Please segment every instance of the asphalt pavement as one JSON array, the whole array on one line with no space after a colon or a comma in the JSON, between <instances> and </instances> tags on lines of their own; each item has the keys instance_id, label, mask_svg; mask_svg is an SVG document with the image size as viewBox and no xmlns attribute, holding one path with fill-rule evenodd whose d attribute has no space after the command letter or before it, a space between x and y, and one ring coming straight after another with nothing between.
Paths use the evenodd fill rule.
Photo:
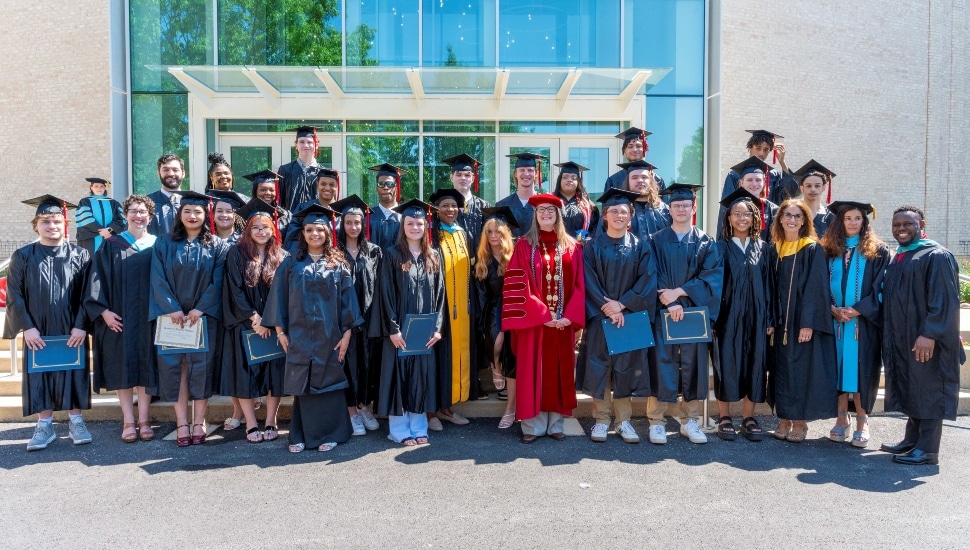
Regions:
<instances>
[{"instance_id":1,"label":"asphalt pavement","mask_svg":"<svg viewBox=\"0 0 970 550\"><path fill-rule=\"evenodd\" d=\"M905 420L896 416L872 417L870 449L861 450L825 440L832 421L811 422L808 440L798 445L767 438L762 442L712 440L696 446L677 434L677 421L668 423L669 444L657 447L646 442L646 418L632 421L645 440L637 445L625 444L611 432L609 442L597 444L584 437L569 437L561 443L545 437L530 446L518 442L519 429L496 430L497 418L476 418L463 428L446 424L444 433L432 433L430 445L404 449L386 439L386 420L381 420L381 430L356 438L330 452L287 453L285 423L278 441L252 445L244 440L244 430L216 431L204 445L181 449L159 437L175 429L173 424L156 425L154 442L122 443L118 422L89 423L95 442L75 447L67 437L66 423L55 424L59 438L44 451L24 451L34 425L21 423L0 424L0 530L3 548L254 548L268 545L290 548L590 548L598 546L764 548L831 548L966 547L970 532L970 418L945 423L939 466L900 466L878 450L879 443L901 439ZM764 428L774 428L773 419L761 418ZM593 422L581 419L587 434Z\"/></svg>"}]
</instances>

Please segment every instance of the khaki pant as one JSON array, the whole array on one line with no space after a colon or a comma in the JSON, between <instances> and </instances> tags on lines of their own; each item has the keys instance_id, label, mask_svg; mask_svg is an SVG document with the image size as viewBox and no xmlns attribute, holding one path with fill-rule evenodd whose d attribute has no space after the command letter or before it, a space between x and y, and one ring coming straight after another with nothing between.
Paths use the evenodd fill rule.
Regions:
<instances>
[{"instance_id":1,"label":"khaki pant","mask_svg":"<svg viewBox=\"0 0 970 550\"><path fill-rule=\"evenodd\" d=\"M666 423L665 418L665 413L671 410L671 417L674 412L679 412L678 418L682 424L686 424L690 419L698 420L700 416L701 401L697 400L691 401L684 401L680 399L675 403L660 402L654 397L649 397L647 401L647 415L650 425L662 425Z\"/></svg>"},{"instance_id":2,"label":"khaki pant","mask_svg":"<svg viewBox=\"0 0 970 550\"><path fill-rule=\"evenodd\" d=\"M629 397L616 399L612 399L612 372L610 372L607 379L606 388L604 394L604 400L593 398L593 416L596 423L610 426L611 422L611 408L615 410L615 420L617 425L625 421L629 421L632 416L632 398Z\"/></svg>"},{"instance_id":3,"label":"khaki pant","mask_svg":"<svg viewBox=\"0 0 970 550\"><path fill-rule=\"evenodd\" d=\"M530 419L523 420L520 425L522 433L526 435L534 435L540 437L548 434L557 433L563 433L564 429L564 418L561 414L554 412L540 412L538 415Z\"/></svg>"}]
</instances>

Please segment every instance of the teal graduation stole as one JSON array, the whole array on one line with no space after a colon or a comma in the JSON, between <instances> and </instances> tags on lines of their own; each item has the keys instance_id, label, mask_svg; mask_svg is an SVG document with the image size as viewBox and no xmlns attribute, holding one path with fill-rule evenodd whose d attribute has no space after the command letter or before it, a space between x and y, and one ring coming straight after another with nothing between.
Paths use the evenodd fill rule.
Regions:
<instances>
[{"instance_id":1,"label":"teal graduation stole","mask_svg":"<svg viewBox=\"0 0 970 550\"><path fill-rule=\"evenodd\" d=\"M866 264L865 256L858 252L857 248L860 239L859 235L846 239L846 251L843 257L830 259L830 287L835 307L851 306L857 303L861 296L861 286ZM839 390L847 392L858 392L859 330L859 318L855 317L846 323L833 319L836 338L839 378ZM843 279L847 279L844 293L842 286Z\"/></svg>"}]
</instances>

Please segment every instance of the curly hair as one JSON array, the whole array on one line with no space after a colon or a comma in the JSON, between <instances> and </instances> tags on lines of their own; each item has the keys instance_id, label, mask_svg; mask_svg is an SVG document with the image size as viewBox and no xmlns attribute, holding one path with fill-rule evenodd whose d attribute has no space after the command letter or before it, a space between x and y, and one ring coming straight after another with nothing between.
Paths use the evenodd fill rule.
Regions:
<instances>
[{"instance_id":1,"label":"curly hair","mask_svg":"<svg viewBox=\"0 0 970 550\"><path fill-rule=\"evenodd\" d=\"M148 196L137 194L132 194L122 201L122 209L126 214L130 206L136 203L142 204L146 207L149 217L154 216L155 212L155 207L154 202Z\"/></svg>"},{"instance_id":2,"label":"curly hair","mask_svg":"<svg viewBox=\"0 0 970 550\"><path fill-rule=\"evenodd\" d=\"M827 258L835 258L843 256L846 251L846 242L847 236L844 225L844 218L850 212L859 212L862 216L862 225L859 235L858 249L867 260L873 260L877 257L880 246L885 246L885 242L878 237L871 226L869 218L857 208L847 208L829 224L824 235L820 241Z\"/></svg>"},{"instance_id":3,"label":"curly hair","mask_svg":"<svg viewBox=\"0 0 970 550\"><path fill-rule=\"evenodd\" d=\"M180 165L181 169L184 170L184 162L181 158L174 154L170 153L166 153L161 156L157 161L157 168L160 169L163 165L168 163L172 161L177 161Z\"/></svg>"},{"instance_id":4,"label":"curly hair","mask_svg":"<svg viewBox=\"0 0 970 550\"><path fill-rule=\"evenodd\" d=\"M911 212L916 214L920 220L924 220L925 218L924 212L919 208L915 206L909 205L902 205L893 211L893 216L899 213L904 212Z\"/></svg>"},{"instance_id":5,"label":"curly hair","mask_svg":"<svg viewBox=\"0 0 970 550\"><path fill-rule=\"evenodd\" d=\"M750 149L754 146L762 143L766 143L771 148L775 146L774 136L769 134L762 134L753 134L752 135L747 142L746 149Z\"/></svg>"},{"instance_id":6,"label":"curly hair","mask_svg":"<svg viewBox=\"0 0 970 550\"><path fill-rule=\"evenodd\" d=\"M802 175L801 182L804 182L805 179L811 176L821 177L823 184L831 184L831 177L823 172L816 169L811 169Z\"/></svg>"},{"instance_id":7,"label":"curly hair","mask_svg":"<svg viewBox=\"0 0 970 550\"><path fill-rule=\"evenodd\" d=\"M752 214L752 222L748 230L747 237L753 241L760 238L761 218L760 210L751 200L743 199L734 202L725 212L725 222L722 228L722 238L727 241L730 241L734 235L733 227L731 225L731 211L737 204L743 204Z\"/></svg>"},{"instance_id":8,"label":"curly hair","mask_svg":"<svg viewBox=\"0 0 970 550\"><path fill-rule=\"evenodd\" d=\"M814 228L813 216L807 205L800 199L786 199L778 208L778 212L775 216L772 224L771 231L772 240L776 243L782 243L786 241L783 225L784 213L786 209L793 206L799 208L803 216L803 222L802 226L799 230L798 238L809 238L814 241L818 240L817 234Z\"/></svg>"},{"instance_id":9,"label":"curly hair","mask_svg":"<svg viewBox=\"0 0 970 550\"><path fill-rule=\"evenodd\" d=\"M328 264L335 265L342 265L349 268L349 265L344 256L343 252L337 247L333 245L332 233L329 224L322 223L318 224L305 224L299 232L297 248L294 258L301 261L308 256L308 245L303 232L308 225L319 225L325 228L325 236L323 258Z\"/></svg>"},{"instance_id":10,"label":"curly hair","mask_svg":"<svg viewBox=\"0 0 970 550\"><path fill-rule=\"evenodd\" d=\"M272 235L265 245L262 262L259 258L259 246L252 237L252 226L260 219L272 229L275 223L270 215L260 212L252 216L246 224L237 244L240 257L245 261L244 282L250 288L254 287L261 281L267 285L271 284L277 268L285 257L282 248Z\"/></svg>"},{"instance_id":11,"label":"curly hair","mask_svg":"<svg viewBox=\"0 0 970 550\"><path fill-rule=\"evenodd\" d=\"M217 152L212 152L207 155L209 166L207 172L207 179L205 189L204 191L207 192L214 188L212 184L212 175L216 168L221 165L224 166L232 172L231 166L222 154ZM230 183L230 189L232 189L232 183Z\"/></svg>"},{"instance_id":12,"label":"curly hair","mask_svg":"<svg viewBox=\"0 0 970 550\"><path fill-rule=\"evenodd\" d=\"M498 275L503 277L514 248L514 239L508 225L502 220L493 217L485 222L482 229L481 238L476 254L477 258L475 266L475 277L480 280L484 280L488 274L488 265L493 258L493 254L487 236L487 230L494 228L502 234L500 255L498 261Z\"/></svg>"},{"instance_id":13,"label":"curly hair","mask_svg":"<svg viewBox=\"0 0 970 550\"><path fill-rule=\"evenodd\" d=\"M205 247L209 247L214 243L215 237L211 231L209 220L210 216L209 210L205 206L201 206L204 213L203 223L198 238L201 244ZM173 240L186 240L188 237L187 231L181 219L181 215L185 207L190 206L182 202L177 212L175 218L174 225L171 231L171 236Z\"/></svg>"}]
</instances>

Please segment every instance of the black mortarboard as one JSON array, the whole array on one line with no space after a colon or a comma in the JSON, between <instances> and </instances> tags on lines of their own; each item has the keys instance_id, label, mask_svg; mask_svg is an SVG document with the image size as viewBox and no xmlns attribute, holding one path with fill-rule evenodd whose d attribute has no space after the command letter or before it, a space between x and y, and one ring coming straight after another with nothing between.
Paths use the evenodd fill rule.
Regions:
<instances>
[{"instance_id":1,"label":"black mortarboard","mask_svg":"<svg viewBox=\"0 0 970 550\"><path fill-rule=\"evenodd\" d=\"M180 205L194 205L206 207L208 206L213 198L207 195L189 190L184 191L175 191L172 193L179 195L180 199Z\"/></svg>"},{"instance_id":2,"label":"black mortarboard","mask_svg":"<svg viewBox=\"0 0 970 550\"><path fill-rule=\"evenodd\" d=\"M360 215L364 215L370 211L369 206L356 194L355 194L345 198L334 202L330 204L330 208L342 215L353 214Z\"/></svg>"},{"instance_id":3,"label":"black mortarboard","mask_svg":"<svg viewBox=\"0 0 970 550\"><path fill-rule=\"evenodd\" d=\"M610 206L620 204L626 204L635 202L641 195L637 193L617 188L610 188L597 199L598 202L602 203L604 207L604 211Z\"/></svg>"},{"instance_id":4,"label":"black mortarboard","mask_svg":"<svg viewBox=\"0 0 970 550\"><path fill-rule=\"evenodd\" d=\"M641 159L641 160L634 161L630 162L618 163L617 166L629 171L630 170L656 170L657 167L646 161Z\"/></svg>"},{"instance_id":5,"label":"black mortarboard","mask_svg":"<svg viewBox=\"0 0 970 550\"><path fill-rule=\"evenodd\" d=\"M731 208L734 203L743 200L747 200L759 206L762 202L762 199L754 195L744 188L739 186L735 191L731 193L718 203L725 208Z\"/></svg>"},{"instance_id":6,"label":"black mortarboard","mask_svg":"<svg viewBox=\"0 0 970 550\"><path fill-rule=\"evenodd\" d=\"M484 221L495 218L502 221L509 227L514 229L520 227L514 216L513 211L507 206L484 208L482 211Z\"/></svg>"},{"instance_id":7,"label":"black mortarboard","mask_svg":"<svg viewBox=\"0 0 970 550\"><path fill-rule=\"evenodd\" d=\"M652 132L647 131L636 127L632 127L614 136L625 141L632 139L637 139L642 137L646 137L652 135Z\"/></svg>"},{"instance_id":8,"label":"black mortarboard","mask_svg":"<svg viewBox=\"0 0 970 550\"><path fill-rule=\"evenodd\" d=\"M455 189L451 188L445 189L437 189L429 198L430 203L435 205L442 200L446 198L451 198L455 200L459 208L464 208L465 204L465 200L462 194Z\"/></svg>"},{"instance_id":9,"label":"black mortarboard","mask_svg":"<svg viewBox=\"0 0 970 550\"><path fill-rule=\"evenodd\" d=\"M112 183L108 180L101 178L93 177L89 177L84 179L91 184L96 183L103 184L107 186L111 184Z\"/></svg>"},{"instance_id":10,"label":"black mortarboard","mask_svg":"<svg viewBox=\"0 0 970 550\"><path fill-rule=\"evenodd\" d=\"M405 170L389 163L384 163L379 165L373 166L368 169L377 173L376 180L383 176L392 176L396 183L396 200L401 201L401 179L403 174L408 172Z\"/></svg>"},{"instance_id":11,"label":"black mortarboard","mask_svg":"<svg viewBox=\"0 0 970 550\"><path fill-rule=\"evenodd\" d=\"M276 208L257 197L253 197L250 201L237 210L236 214L248 221L253 216L260 213L264 213L272 217L273 217L276 212Z\"/></svg>"},{"instance_id":12,"label":"black mortarboard","mask_svg":"<svg viewBox=\"0 0 970 550\"><path fill-rule=\"evenodd\" d=\"M287 131L291 131L296 132L296 138L305 137L314 137L316 143L316 131L315 127L311 126L301 126L299 127L291 129Z\"/></svg>"},{"instance_id":13,"label":"black mortarboard","mask_svg":"<svg viewBox=\"0 0 970 550\"><path fill-rule=\"evenodd\" d=\"M514 168L525 167L534 167L538 168L541 161L546 158L541 155L530 152L521 152L523 153L518 153L507 155L507 157L516 159Z\"/></svg>"},{"instance_id":14,"label":"black mortarboard","mask_svg":"<svg viewBox=\"0 0 970 550\"><path fill-rule=\"evenodd\" d=\"M278 176L278 174L271 170L262 170L262 171L247 175L243 176L245 178L253 182L255 186L266 181L275 180Z\"/></svg>"},{"instance_id":15,"label":"black mortarboard","mask_svg":"<svg viewBox=\"0 0 970 550\"><path fill-rule=\"evenodd\" d=\"M450 166L452 172L463 171L472 171L474 175L474 192L478 192L479 188L479 166L480 164L478 160L466 154L463 153L458 155L444 159L441 162Z\"/></svg>"},{"instance_id":16,"label":"black mortarboard","mask_svg":"<svg viewBox=\"0 0 970 550\"><path fill-rule=\"evenodd\" d=\"M672 183L663 190L659 192L659 195L670 195L670 202L686 200L693 200L695 197L695 191L702 188L703 185L684 183Z\"/></svg>"},{"instance_id":17,"label":"black mortarboard","mask_svg":"<svg viewBox=\"0 0 970 550\"><path fill-rule=\"evenodd\" d=\"M314 203L294 215L294 218L299 219L302 225L311 224L317 224L330 225L335 218L335 212L330 208Z\"/></svg>"},{"instance_id":18,"label":"black mortarboard","mask_svg":"<svg viewBox=\"0 0 970 550\"><path fill-rule=\"evenodd\" d=\"M316 177L318 179L322 177L327 177L335 179L339 182L339 171L329 168L319 167Z\"/></svg>"},{"instance_id":19,"label":"black mortarboard","mask_svg":"<svg viewBox=\"0 0 970 550\"><path fill-rule=\"evenodd\" d=\"M766 175L770 168L768 164L763 161L756 156L752 156L742 162L731 167L731 169L743 177L745 174L758 172Z\"/></svg>"},{"instance_id":20,"label":"black mortarboard","mask_svg":"<svg viewBox=\"0 0 970 550\"><path fill-rule=\"evenodd\" d=\"M772 142L777 138L785 139L783 138L785 137L767 130L759 129L757 130L744 130L753 135L765 135L771 137Z\"/></svg>"},{"instance_id":21,"label":"black mortarboard","mask_svg":"<svg viewBox=\"0 0 970 550\"><path fill-rule=\"evenodd\" d=\"M66 220L66 210L77 208L77 205L49 194L45 194L34 198L21 201L27 205L36 207L36 215L56 214L60 214L64 215Z\"/></svg>"},{"instance_id":22,"label":"black mortarboard","mask_svg":"<svg viewBox=\"0 0 970 550\"><path fill-rule=\"evenodd\" d=\"M857 209L865 215L872 214L874 220L876 217L876 210L873 204L853 201L834 201L826 207L840 217L846 210Z\"/></svg>"},{"instance_id":23,"label":"black mortarboard","mask_svg":"<svg viewBox=\"0 0 970 550\"><path fill-rule=\"evenodd\" d=\"M827 197L826 202L831 202L832 186L832 180L836 175L835 173L813 159L811 159L793 174L801 180L806 175L812 172L818 172L826 176L827 181L830 185L827 191Z\"/></svg>"},{"instance_id":24,"label":"black mortarboard","mask_svg":"<svg viewBox=\"0 0 970 550\"><path fill-rule=\"evenodd\" d=\"M403 204L396 206L392 210L402 215L402 217L408 217L417 218L426 217L432 212L436 212L437 208L418 199L412 199Z\"/></svg>"},{"instance_id":25,"label":"black mortarboard","mask_svg":"<svg viewBox=\"0 0 970 550\"><path fill-rule=\"evenodd\" d=\"M560 168L560 173L568 173L580 175L583 172L588 170L588 168L572 161L567 162L555 164L555 166Z\"/></svg>"},{"instance_id":26,"label":"black mortarboard","mask_svg":"<svg viewBox=\"0 0 970 550\"><path fill-rule=\"evenodd\" d=\"M207 194L215 199L216 201L223 202L230 204L233 210L237 210L246 203L240 199L239 194L233 191L210 190Z\"/></svg>"}]
</instances>

